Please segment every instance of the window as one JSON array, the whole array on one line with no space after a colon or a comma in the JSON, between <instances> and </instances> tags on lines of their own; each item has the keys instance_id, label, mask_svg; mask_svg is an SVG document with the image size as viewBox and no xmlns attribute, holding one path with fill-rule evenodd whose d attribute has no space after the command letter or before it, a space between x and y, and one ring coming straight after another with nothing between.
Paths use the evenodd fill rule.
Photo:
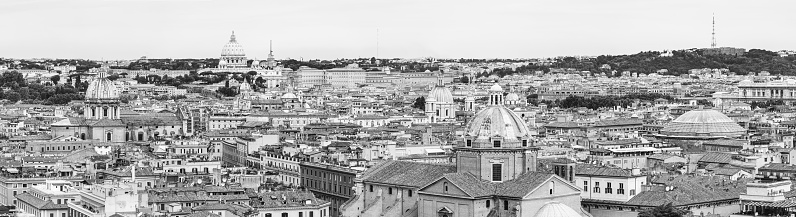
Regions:
<instances>
[{"instance_id":1,"label":"window","mask_svg":"<svg viewBox=\"0 0 796 217\"><path fill-rule=\"evenodd\" d=\"M411 197L413 196L413 194L412 190L408 190L408 196Z\"/></svg>"},{"instance_id":2,"label":"window","mask_svg":"<svg viewBox=\"0 0 796 217\"><path fill-rule=\"evenodd\" d=\"M549 195L550 194L552 195L554 192L555 187L555 183L556 182L552 181L550 183Z\"/></svg>"},{"instance_id":3,"label":"window","mask_svg":"<svg viewBox=\"0 0 796 217\"><path fill-rule=\"evenodd\" d=\"M495 141L493 141L493 147L497 148L501 147L501 141L497 140Z\"/></svg>"},{"instance_id":4,"label":"window","mask_svg":"<svg viewBox=\"0 0 796 217\"><path fill-rule=\"evenodd\" d=\"M372 192L373 192L373 185L370 185L369 187L369 191Z\"/></svg>"},{"instance_id":5,"label":"window","mask_svg":"<svg viewBox=\"0 0 796 217\"><path fill-rule=\"evenodd\" d=\"M595 182L594 193L600 193L600 189L599 182Z\"/></svg>"},{"instance_id":6,"label":"window","mask_svg":"<svg viewBox=\"0 0 796 217\"><path fill-rule=\"evenodd\" d=\"M314 217L314 212L313 211L309 211L309 217Z\"/></svg>"},{"instance_id":7,"label":"window","mask_svg":"<svg viewBox=\"0 0 796 217\"><path fill-rule=\"evenodd\" d=\"M393 190L390 186L388 189L388 193L391 194L393 194Z\"/></svg>"},{"instance_id":8,"label":"window","mask_svg":"<svg viewBox=\"0 0 796 217\"><path fill-rule=\"evenodd\" d=\"M502 181L502 164L493 164L492 167L492 181L496 181L497 182Z\"/></svg>"},{"instance_id":9,"label":"window","mask_svg":"<svg viewBox=\"0 0 796 217\"><path fill-rule=\"evenodd\" d=\"M107 141L111 141L112 139L112 133L108 132L106 135L106 139Z\"/></svg>"},{"instance_id":10,"label":"window","mask_svg":"<svg viewBox=\"0 0 796 217\"><path fill-rule=\"evenodd\" d=\"M486 208L489 208L490 206L490 200L486 200Z\"/></svg>"},{"instance_id":11,"label":"window","mask_svg":"<svg viewBox=\"0 0 796 217\"><path fill-rule=\"evenodd\" d=\"M635 189L631 189L630 191L630 195L632 196L635 195Z\"/></svg>"},{"instance_id":12,"label":"window","mask_svg":"<svg viewBox=\"0 0 796 217\"><path fill-rule=\"evenodd\" d=\"M583 186L583 191L588 191L588 181L584 181Z\"/></svg>"},{"instance_id":13,"label":"window","mask_svg":"<svg viewBox=\"0 0 796 217\"><path fill-rule=\"evenodd\" d=\"M619 183L619 188L617 190L617 194L624 194L624 192L623 183Z\"/></svg>"},{"instance_id":14,"label":"window","mask_svg":"<svg viewBox=\"0 0 796 217\"><path fill-rule=\"evenodd\" d=\"M108 116L108 108L103 108L103 116L106 117Z\"/></svg>"},{"instance_id":15,"label":"window","mask_svg":"<svg viewBox=\"0 0 796 217\"><path fill-rule=\"evenodd\" d=\"M503 209L505 210L508 210L508 200L504 200L503 203L504 201L503 205Z\"/></svg>"},{"instance_id":16,"label":"window","mask_svg":"<svg viewBox=\"0 0 796 217\"><path fill-rule=\"evenodd\" d=\"M448 190L448 186L447 182L444 182L443 184L444 192L448 193L447 192Z\"/></svg>"},{"instance_id":17,"label":"window","mask_svg":"<svg viewBox=\"0 0 796 217\"><path fill-rule=\"evenodd\" d=\"M608 186L605 189L605 193L608 194L612 194L612 190L611 186L612 186L610 182L609 181L606 185Z\"/></svg>"},{"instance_id":18,"label":"window","mask_svg":"<svg viewBox=\"0 0 796 217\"><path fill-rule=\"evenodd\" d=\"M303 212L299 212L298 215L298 217L303 217Z\"/></svg>"},{"instance_id":19,"label":"window","mask_svg":"<svg viewBox=\"0 0 796 217\"><path fill-rule=\"evenodd\" d=\"M467 141L466 139L466 145L467 147L471 147L472 145L472 140L468 139Z\"/></svg>"},{"instance_id":20,"label":"window","mask_svg":"<svg viewBox=\"0 0 796 217\"><path fill-rule=\"evenodd\" d=\"M288 217L288 213L283 212L282 214L281 212L281 217Z\"/></svg>"}]
</instances>

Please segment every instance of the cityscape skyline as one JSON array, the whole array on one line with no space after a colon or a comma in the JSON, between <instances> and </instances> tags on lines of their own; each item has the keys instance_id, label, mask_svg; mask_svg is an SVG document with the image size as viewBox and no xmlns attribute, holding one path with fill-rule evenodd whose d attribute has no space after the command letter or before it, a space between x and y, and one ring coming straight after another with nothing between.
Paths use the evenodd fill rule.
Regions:
<instances>
[{"instance_id":1,"label":"cityscape skyline","mask_svg":"<svg viewBox=\"0 0 796 217\"><path fill-rule=\"evenodd\" d=\"M0 2L0 19L11 20L6 28L17 33L0 35L0 56L11 58L133 59L142 56L153 58L214 58L233 30L238 36L238 40L251 58L265 59L269 50L269 41L273 39L275 54L278 58L326 59L372 57L379 51L380 58L413 58L430 56L440 58L528 58L630 54L650 50L671 50L709 47L711 43L712 15L716 17L717 46L786 50L796 49L788 39L796 30L780 27L788 26L787 9L791 2L764 5L742 2L700 1L681 8L685 2L638 3L631 1L579 1L563 3L546 2L544 10L533 10L535 3L510 1L485 4L455 4L449 1L413 1L397 4L356 1L299 3L289 2L269 3L280 7L272 10L267 2L248 1L182 0L85 0L65 2L45 0ZM38 12L52 15L19 17L24 14ZM66 7L70 12L61 15ZM518 24L516 20L530 20ZM626 28L634 31L621 31Z\"/></svg>"}]
</instances>

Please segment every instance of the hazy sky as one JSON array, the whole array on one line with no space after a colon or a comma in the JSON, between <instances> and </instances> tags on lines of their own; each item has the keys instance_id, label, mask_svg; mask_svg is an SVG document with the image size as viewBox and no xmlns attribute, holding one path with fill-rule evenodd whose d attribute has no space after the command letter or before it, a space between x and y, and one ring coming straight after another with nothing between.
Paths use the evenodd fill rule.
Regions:
<instances>
[{"instance_id":1,"label":"hazy sky","mask_svg":"<svg viewBox=\"0 0 796 217\"><path fill-rule=\"evenodd\" d=\"M711 14L715 12L718 45L775 50L796 50L796 19L793 15L796 1L790 0L743 1L735 0L525 0L506 1L502 0L477 1L457 0L405 0L395 1L373 0L83 0L0 0L0 57L15 58L44 57L49 58L133 59L142 56L153 58L196 58L217 57L233 29L249 58L266 59L269 40L273 40L276 58L332 59L376 56L376 33L379 28L379 57L502 58L548 57L570 55L628 54L641 51L709 47L711 39Z\"/></svg>"}]
</instances>

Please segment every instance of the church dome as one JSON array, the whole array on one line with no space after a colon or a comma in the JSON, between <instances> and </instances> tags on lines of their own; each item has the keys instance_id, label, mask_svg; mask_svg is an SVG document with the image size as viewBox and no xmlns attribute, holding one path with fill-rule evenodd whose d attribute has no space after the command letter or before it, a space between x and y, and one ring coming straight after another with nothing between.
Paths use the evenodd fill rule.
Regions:
<instances>
[{"instance_id":1,"label":"church dome","mask_svg":"<svg viewBox=\"0 0 796 217\"><path fill-rule=\"evenodd\" d=\"M248 82L248 80L247 80L242 83L241 84L239 88L240 92L249 91L253 90L252 89L251 86Z\"/></svg>"},{"instance_id":2,"label":"church dome","mask_svg":"<svg viewBox=\"0 0 796 217\"><path fill-rule=\"evenodd\" d=\"M519 97L516 93L510 93L506 96L506 100L511 101L519 101L520 98Z\"/></svg>"},{"instance_id":3,"label":"church dome","mask_svg":"<svg viewBox=\"0 0 796 217\"><path fill-rule=\"evenodd\" d=\"M700 138L738 137L746 133L746 129L737 124L735 121L718 111L709 109L700 109L687 112L676 119L659 131L663 136L677 137Z\"/></svg>"},{"instance_id":4,"label":"church dome","mask_svg":"<svg viewBox=\"0 0 796 217\"><path fill-rule=\"evenodd\" d=\"M291 93L286 93L280 97L282 98L280 99L294 99L298 98L295 94Z\"/></svg>"},{"instance_id":5,"label":"church dome","mask_svg":"<svg viewBox=\"0 0 796 217\"><path fill-rule=\"evenodd\" d=\"M222 48L222 51L221 56L245 56L245 53L241 45L236 41L236 37L234 33L234 31L230 37L230 41Z\"/></svg>"},{"instance_id":6,"label":"church dome","mask_svg":"<svg viewBox=\"0 0 796 217\"><path fill-rule=\"evenodd\" d=\"M119 91L115 84L104 76L104 73L100 73L88 86L85 97L86 100L118 100L120 96Z\"/></svg>"},{"instance_id":7,"label":"church dome","mask_svg":"<svg viewBox=\"0 0 796 217\"><path fill-rule=\"evenodd\" d=\"M432 99L436 102L454 104L452 92L447 88L443 86L436 86L429 92L428 99Z\"/></svg>"},{"instance_id":8,"label":"church dome","mask_svg":"<svg viewBox=\"0 0 796 217\"><path fill-rule=\"evenodd\" d=\"M474 147L478 147L480 142L483 146L479 147L493 147L493 144L490 139L494 138L498 138L502 139L503 147L520 147L521 140L528 140L530 130L527 125L520 116L502 105L494 105L486 108L475 114L474 118L469 123L465 132L465 136L473 140Z\"/></svg>"},{"instance_id":9,"label":"church dome","mask_svg":"<svg viewBox=\"0 0 796 217\"><path fill-rule=\"evenodd\" d=\"M497 84L495 84L490 88L490 92L502 92L503 90L501 86Z\"/></svg>"},{"instance_id":10,"label":"church dome","mask_svg":"<svg viewBox=\"0 0 796 217\"><path fill-rule=\"evenodd\" d=\"M551 201L542 206L536 214L535 217L582 217L579 213L572 208L566 205L556 201Z\"/></svg>"}]
</instances>

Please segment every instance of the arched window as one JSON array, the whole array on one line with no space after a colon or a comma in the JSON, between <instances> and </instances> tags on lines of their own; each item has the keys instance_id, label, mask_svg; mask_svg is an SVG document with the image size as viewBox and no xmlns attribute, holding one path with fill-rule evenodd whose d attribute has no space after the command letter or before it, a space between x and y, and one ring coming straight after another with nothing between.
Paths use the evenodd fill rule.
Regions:
<instances>
[{"instance_id":1,"label":"arched window","mask_svg":"<svg viewBox=\"0 0 796 217\"><path fill-rule=\"evenodd\" d=\"M556 182L552 181L550 183L549 195L550 194L552 195L554 192L555 187L555 183Z\"/></svg>"},{"instance_id":2,"label":"arched window","mask_svg":"<svg viewBox=\"0 0 796 217\"><path fill-rule=\"evenodd\" d=\"M108 108L103 108L103 115L104 117L108 117Z\"/></svg>"},{"instance_id":3,"label":"arched window","mask_svg":"<svg viewBox=\"0 0 796 217\"><path fill-rule=\"evenodd\" d=\"M108 141L112 141L112 134L111 132L107 132L106 135L106 140Z\"/></svg>"},{"instance_id":4,"label":"arched window","mask_svg":"<svg viewBox=\"0 0 796 217\"><path fill-rule=\"evenodd\" d=\"M443 183L444 192L447 192L448 190L448 183L446 182Z\"/></svg>"}]
</instances>

